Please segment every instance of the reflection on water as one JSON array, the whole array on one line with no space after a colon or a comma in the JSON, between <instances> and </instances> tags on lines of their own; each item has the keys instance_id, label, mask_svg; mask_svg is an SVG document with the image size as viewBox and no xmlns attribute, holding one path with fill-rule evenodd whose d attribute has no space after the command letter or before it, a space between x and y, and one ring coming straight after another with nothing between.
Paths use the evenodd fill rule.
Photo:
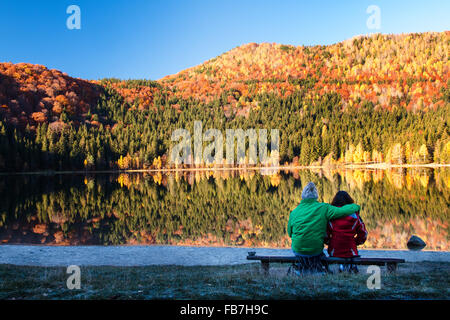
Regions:
<instances>
[{"instance_id":1,"label":"reflection on water","mask_svg":"<svg viewBox=\"0 0 450 320\"><path fill-rule=\"evenodd\" d=\"M5 243L21 243L71 245L92 244L160 244L221 246L234 245L254 247L290 247L290 240L285 231L289 213L299 203L302 187L309 181L316 182L320 195L320 201L330 202L337 190L347 190L362 208L361 214L369 231L369 236L364 248L394 248L405 249L408 238L415 233L427 242L427 249L448 250L450 169L436 169L403 169L388 171L377 170L315 171L305 170L262 175L254 171L207 171L146 174L46 175L0 176L0 189L2 199L0 206L0 242Z\"/></svg>"}]
</instances>

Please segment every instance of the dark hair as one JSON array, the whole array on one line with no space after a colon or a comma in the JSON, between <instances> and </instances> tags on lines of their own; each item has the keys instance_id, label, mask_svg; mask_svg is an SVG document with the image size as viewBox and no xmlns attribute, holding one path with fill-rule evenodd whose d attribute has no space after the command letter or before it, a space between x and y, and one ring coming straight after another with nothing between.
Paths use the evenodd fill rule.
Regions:
<instances>
[{"instance_id":1,"label":"dark hair","mask_svg":"<svg viewBox=\"0 0 450 320\"><path fill-rule=\"evenodd\" d=\"M354 203L354 201L349 194L345 191L338 191L331 203L331 205L335 206L340 207L345 205Z\"/></svg>"}]
</instances>

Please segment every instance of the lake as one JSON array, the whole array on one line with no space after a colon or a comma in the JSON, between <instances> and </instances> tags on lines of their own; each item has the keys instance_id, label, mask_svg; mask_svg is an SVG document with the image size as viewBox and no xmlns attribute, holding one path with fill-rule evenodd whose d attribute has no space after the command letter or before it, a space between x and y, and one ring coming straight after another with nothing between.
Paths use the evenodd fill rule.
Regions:
<instances>
[{"instance_id":1,"label":"lake","mask_svg":"<svg viewBox=\"0 0 450 320\"><path fill-rule=\"evenodd\" d=\"M330 202L337 190L345 190L362 206L361 215L370 234L363 248L405 249L407 240L413 233L427 242L427 249L448 251L450 187L450 168L428 169L403 169L388 170L307 170L283 171L270 175L264 175L257 171L208 171L160 173L72 174L51 174L0 175L0 190L2 197L0 205L0 241L4 244L87 245L145 245L154 244L218 246L273 247L290 247L290 240L286 233L286 225L290 211L297 206L301 198L302 187L309 181L316 183L320 196L319 201Z\"/></svg>"}]
</instances>

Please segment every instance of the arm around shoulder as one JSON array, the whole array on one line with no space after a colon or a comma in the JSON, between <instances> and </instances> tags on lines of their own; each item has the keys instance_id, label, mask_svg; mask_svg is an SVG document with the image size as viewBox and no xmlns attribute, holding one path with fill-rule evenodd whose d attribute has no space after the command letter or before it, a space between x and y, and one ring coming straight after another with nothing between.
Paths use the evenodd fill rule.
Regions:
<instances>
[{"instance_id":1,"label":"arm around shoulder","mask_svg":"<svg viewBox=\"0 0 450 320\"><path fill-rule=\"evenodd\" d=\"M327 209L327 220L331 220L343 217L351 214L355 212L360 210L360 206L356 204L349 204L341 207L337 207L330 205L328 205Z\"/></svg>"}]
</instances>

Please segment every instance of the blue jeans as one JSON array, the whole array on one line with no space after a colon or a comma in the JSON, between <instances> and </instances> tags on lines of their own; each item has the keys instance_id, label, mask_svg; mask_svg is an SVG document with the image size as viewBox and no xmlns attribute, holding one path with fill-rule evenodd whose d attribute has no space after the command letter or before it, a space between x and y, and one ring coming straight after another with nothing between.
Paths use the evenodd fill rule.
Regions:
<instances>
[{"instance_id":1,"label":"blue jeans","mask_svg":"<svg viewBox=\"0 0 450 320\"><path fill-rule=\"evenodd\" d=\"M307 273L318 272L325 272L326 270L324 265L321 259L326 256L325 255L322 251L319 255L306 255L298 253L294 251L293 250L294 255L298 258L297 269L300 273L307 272Z\"/></svg>"}]
</instances>

